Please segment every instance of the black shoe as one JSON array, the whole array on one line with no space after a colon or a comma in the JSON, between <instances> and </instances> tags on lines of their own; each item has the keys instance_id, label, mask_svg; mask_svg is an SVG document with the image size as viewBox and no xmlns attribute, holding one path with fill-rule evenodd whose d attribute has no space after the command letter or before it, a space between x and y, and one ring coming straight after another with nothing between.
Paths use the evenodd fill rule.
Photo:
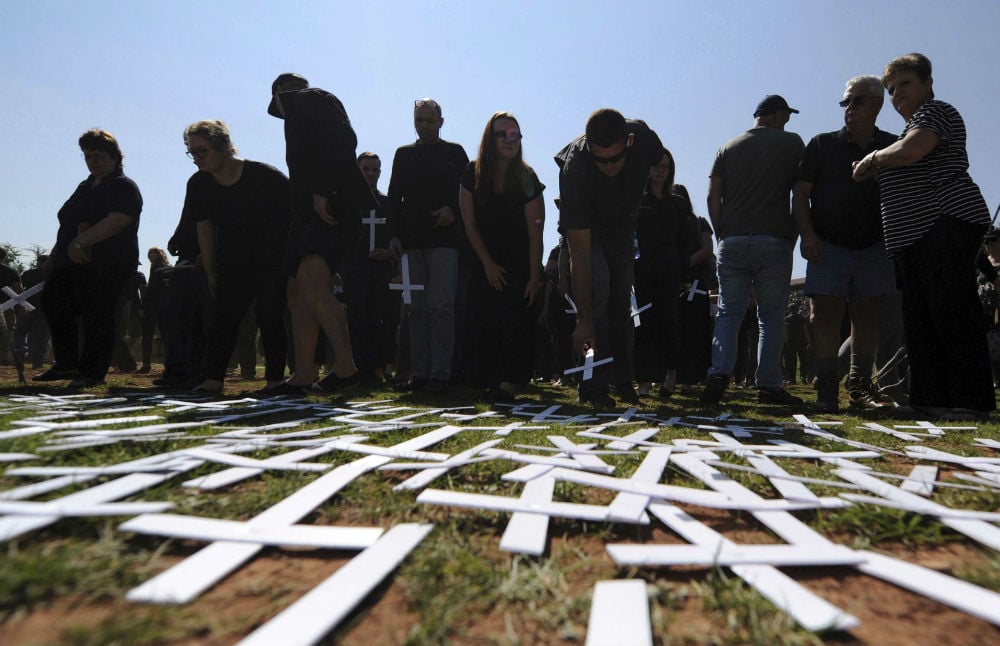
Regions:
<instances>
[{"instance_id":1,"label":"black shoe","mask_svg":"<svg viewBox=\"0 0 1000 646\"><path fill-rule=\"evenodd\" d=\"M616 407L616 403L607 392L601 391L591 391L589 392L580 392L578 398L579 404L588 404L596 410L612 410Z\"/></svg>"},{"instance_id":2,"label":"black shoe","mask_svg":"<svg viewBox=\"0 0 1000 646\"><path fill-rule=\"evenodd\" d=\"M266 396L301 396L307 394L309 387L305 386L291 384L286 381L282 381L281 383L265 387L256 391L255 394Z\"/></svg>"},{"instance_id":3,"label":"black shoe","mask_svg":"<svg viewBox=\"0 0 1000 646\"><path fill-rule=\"evenodd\" d=\"M413 377L408 380L397 384L393 386L394 390L401 392L413 392L421 390L427 385L429 380L417 377Z\"/></svg>"},{"instance_id":4,"label":"black shoe","mask_svg":"<svg viewBox=\"0 0 1000 646\"><path fill-rule=\"evenodd\" d=\"M332 372L320 380L313 384L313 390L328 393L334 392L359 384L361 380L361 376L360 371L356 370L353 374L345 378L338 377Z\"/></svg>"},{"instance_id":5,"label":"black shoe","mask_svg":"<svg viewBox=\"0 0 1000 646\"><path fill-rule=\"evenodd\" d=\"M162 376L153 380L152 384L156 386L165 387L181 387L190 385L191 379L187 375L176 373L171 374L165 372Z\"/></svg>"},{"instance_id":6,"label":"black shoe","mask_svg":"<svg viewBox=\"0 0 1000 646\"><path fill-rule=\"evenodd\" d=\"M44 372L31 378L33 381L44 382L58 381L77 378L78 374L78 369L65 369L54 366Z\"/></svg>"},{"instance_id":7,"label":"black shoe","mask_svg":"<svg viewBox=\"0 0 1000 646\"><path fill-rule=\"evenodd\" d=\"M423 388L423 391L432 394L445 394L448 390L448 385L445 381L437 379L430 379Z\"/></svg>"},{"instance_id":8,"label":"black shoe","mask_svg":"<svg viewBox=\"0 0 1000 646\"><path fill-rule=\"evenodd\" d=\"M667 400L671 398L674 393L674 389L665 387L667 386L660 385L657 390L658 396L661 400Z\"/></svg>"},{"instance_id":9,"label":"black shoe","mask_svg":"<svg viewBox=\"0 0 1000 646\"><path fill-rule=\"evenodd\" d=\"M631 383L615 384L615 393L618 399L624 403L632 405L641 405L641 401Z\"/></svg>"},{"instance_id":10,"label":"black shoe","mask_svg":"<svg viewBox=\"0 0 1000 646\"><path fill-rule=\"evenodd\" d=\"M197 385L191 389L190 393L196 395L200 395L223 396L223 387L221 386L216 389L212 389L201 385Z\"/></svg>"},{"instance_id":11,"label":"black shoe","mask_svg":"<svg viewBox=\"0 0 1000 646\"><path fill-rule=\"evenodd\" d=\"M143 364L142 366L138 368L135 372L138 374L147 374L151 372L151 367L147 364Z\"/></svg>"},{"instance_id":12,"label":"black shoe","mask_svg":"<svg viewBox=\"0 0 1000 646\"><path fill-rule=\"evenodd\" d=\"M490 388L485 391L481 398L484 401L490 403L514 403L517 399L515 395L501 388L497 387L498 388Z\"/></svg>"},{"instance_id":13,"label":"black shoe","mask_svg":"<svg viewBox=\"0 0 1000 646\"><path fill-rule=\"evenodd\" d=\"M69 382L66 387L69 389L81 389L88 388L104 384L104 379L95 377L83 376L78 376Z\"/></svg>"},{"instance_id":14,"label":"black shoe","mask_svg":"<svg viewBox=\"0 0 1000 646\"><path fill-rule=\"evenodd\" d=\"M714 375L709 377L705 388L699 397L699 401L704 404L716 405L720 403L722 397L728 385L729 377L725 375Z\"/></svg>"},{"instance_id":15,"label":"black shoe","mask_svg":"<svg viewBox=\"0 0 1000 646\"><path fill-rule=\"evenodd\" d=\"M771 390L761 388L758 392L758 403L765 405L800 405L804 403L804 400L791 394L782 388Z\"/></svg>"}]
</instances>

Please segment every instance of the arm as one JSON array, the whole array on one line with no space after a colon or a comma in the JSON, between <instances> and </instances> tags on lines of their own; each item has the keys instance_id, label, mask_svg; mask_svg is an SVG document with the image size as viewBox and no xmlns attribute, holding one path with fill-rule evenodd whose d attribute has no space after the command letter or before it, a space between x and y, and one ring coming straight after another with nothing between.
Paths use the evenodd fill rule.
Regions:
<instances>
[{"instance_id":1,"label":"arm","mask_svg":"<svg viewBox=\"0 0 1000 646\"><path fill-rule=\"evenodd\" d=\"M874 151L858 162L853 165L853 177L855 181L862 181L876 175L878 170L882 168L895 168L911 165L921 160L933 151L940 144L940 136L932 130L925 128L916 128L911 130L901 139L883 149Z\"/></svg>"},{"instance_id":2,"label":"arm","mask_svg":"<svg viewBox=\"0 0 1000 646\"><path fill-rule=\"evenodd\" d=\"M713 249L713 243L711 234L704 232L701 235L701 246L690 258L689 266L692 267L696 266L707 260L711 256Z\"/></svg>"},{"instance_id":3,"label":"arm","mask_svg":"<svg viewBox=\"0 0 1000 646\"><path fill-rule=\"evenodd\" d=\"M792 207L793 214L799 233L802 238L800 245L800 251L803 258L810 261L820 261L822 257L822 243L815 231L812 224L810 212L810 197L815 183L799 180L793 188Z\"/></svg>"},{"instance_id":4,"label":"arm","mask_svg":"<svg viewBox=\"0 0 1000 646\"><path fill-rule=\"evenodd\" d=\"M718 239L719 236L721 214L723 202L722 194L723 190L723 181L721 177L711 175L707 199L707 203L710 221Z\"/></svg>"},{"instance_id":5,"label":"arm","mask_svg":"<svg viewBox=\"0 0 1000 646\"><path fill-rule=\"evenodd\" d=\"M473 194L463 186L459 190L459 200L465 231L471 246L482 264L486 278L491 287L497 291L501 291L506 284L506 270L495 262L485 245L478 228L476 221L474 199ZM442 207L446 210L450 207Z\"/></svg>"},{"instance_id":6,"label":"arm","mask_svg":"<svg viewBox=\"0 0 1000 646\"><path fill-rule=\"evenodd\" d=\"M120 212L110 212L108 216L98 221L85 231L79 234L70 244L68 250L68 255L73 262L81 264L90 260L89 254L84 250L113 236L134 222L134 218Z\"/></svg>"},{"instance_id":7,"label":"arm","mask_svg":"<svg viewBox=\"0 0 1000 646\"><path fill-rule=\"evenodd\" d=\"M585 354L587 348L594 349L596 354L596 336L594 326L592 309L591 250L591 230L587 229L571 229L567 231L570 255L570 267L574 299L577 306L577 324L572 336L575 350L581 355Z\"/></svg>"},{"instance_id":8,"label":"arm","mask_svg":"<svg viewBox=\"0 0 1000 646\"><path fill-rule=\"evenodd\" d=\"M210 293L215 297L216 291L216 275L215 266L216 244L216 227L209 221L207 220L197 221L197 232L200 252L203 266L206 276Z\"/></svg>"},{"instance_id":9,"label":"arm","mask_svg":"<svg viewBox=\"0 0 1000 646\"><path fill-rule=\"evenodd\" d=\"M544 199L540 193L536 198L527 203L524 208L529 240L529 256L530 270L529 279L525 289L524 297L527 301L527 308L532 306L538 294L540 268L542 264L542 255L543 251L542 234L544 226Z\"/></svg>"}]
</instances>

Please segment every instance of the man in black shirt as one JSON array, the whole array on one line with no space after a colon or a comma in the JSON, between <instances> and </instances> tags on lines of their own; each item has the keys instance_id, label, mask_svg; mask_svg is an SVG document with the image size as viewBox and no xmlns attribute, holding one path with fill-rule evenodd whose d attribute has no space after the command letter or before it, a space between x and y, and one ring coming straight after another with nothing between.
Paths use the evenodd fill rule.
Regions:
<instances>
[{"instance_id":1,"label":"man in black shirt","mask_svg":"<svg viewBox=\"0 0 1000 646\"><path fill-rule=\"evenodd\" d=\"M873 408L879 404L872 392L871 379L879 335L878 311L881 298L895 291L894 272L883 243L878 180L874 177L860 183L852 180L852 165L872 151L892 144L898 138L876 128L875 123L885 97L881 80L872 76L860 76L848 80L842 102L845 126L839 130L814 136L806 148L793 194L793 210L802 239L800 251L808 262L804 293L812 298L812 334L817 380L817 408L823 412L838 412L839 375L836 368L841 326L846 309L851 321L851 363L848 387L851 408Z\"/></svg>"},{"instance_id":2,"label":"man in black shirt","mask_svg":"<svg viewBox=\"0 0 1000 646\"><path fill-rule=\"evenodd\" d=\"M37 292L28 298L28 302L36 309L29 311L19 308L16 314L17 318L13 335L13 350L16 362L21 365L26 355L34 368L42 368L48 349L48 329L41 308L41 294ZM48 258L47 254L39 254L33 267L25 271L21 277L21 285L25 291L44 281L42 267Z\"/></svg>"},{"instance_id":3,"label":"man in black shirt","mask_svg":"<svg viewBox=\"0 0 1000 646\"><path fill-rule=\"evenodd\" d=\"M577 307L577 323L573 334L574 348L583 356L589 348L594 350L594 359L613 357L614 361L595 369L592 379L581 382L579 398L599 408L612 408L615 402L608 396L608 385L613 378L618 396L631 405L640 402L632 386L632 321L629 314L634 260L634 214L652 166L658 164L664 156L663 146L658 136L642 121L627 120L616 110L602 108L589 116L585 135L578 137L556 155L555 160L560 169L560 228L565 231L570 251L573 294Z\"/></svg>"},{"instance_id":4,"label":"man in black shirt","mask_svg":"<svg viewBox=\"0 0 1000 646\"><path fill-rule=\"evenodd\" d=\"M462 146L440 139L440 130L444 122L440 105L431 98L415 101L414 124L418 137L417 142L396 149L386 203L391 239L390 248L396 257L407 254L410 282L424 286L423 290L413 292L409 324L413 378L406 387L412 390L423 388L435 393L445 392L451 375L455 340L455 301L458 278L459 195L459 177L469 160Z\"/></svg>"},{"instance_id":5,"label":"man in black shirt","mask_svg":"<svg viewBox=\"0 0 1000 646\"><path fill-rule=\"evenodd\" d=\"M286 154L293 208L293 226L289 236L286 270L289 275L288 302L291 311L295 353L295 372L284 385L290 392L311 386L318 372L314 359L320 327L334 347L334 364L330 373L315 385L319 390L334 391L357 383L361 379L353 357L346 313L328 285L358 235L360 213L378 205L354 158L357 138L341 101L329 92L310 87L306 79L296 74L285 73L272 83L272 99L267 113L284 120Z\"/></svg>"}]
</instances>

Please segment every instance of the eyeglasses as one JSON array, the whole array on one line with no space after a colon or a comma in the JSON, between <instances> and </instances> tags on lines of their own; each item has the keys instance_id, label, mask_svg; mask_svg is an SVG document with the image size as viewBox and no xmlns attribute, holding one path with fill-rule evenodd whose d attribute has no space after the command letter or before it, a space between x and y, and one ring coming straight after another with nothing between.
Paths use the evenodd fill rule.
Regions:
<instances>
[{"instance_id":1,"label":"eyeglasses","mask_svg":"<svg viewBox=\"0 0 1000 646\"><path fill-rule=\"evenodd\" d=\"M212 149L208 147L199 147L199 148L187 150L185 154L192 159L198 158L200 159L206 157L210 153Z\"/></svg>"},{"instance_id":2,"label":"eyeglasses","mask_svg":"<svg viewBox=\"0 0 1000 646\"><path fill-rule=\"evenodd\" d=\"M595 155L588 145L588 149L590 150L589 154L591 158L596 164L609 165L619 161L625 157L630 147L626 142L626 146L618 153L609 157L602 157Z\"/></svg>"},{"instance_id":3,"label":"eyeglasses","mask_svg":"<svg viewBox=\"0 0 1000 646\"><path fill-rule=\"evenodd\" d=\"M516 142L522 139L522 135L517 129L504 130L493 131L493 135L498 139L512 142Z\"/></svg>"},{"instance_id":4,"label":"eyeglasses","mask_svg":"<svg viewBox=\"0 0 1000 646\"><path fill-rule=\"evenodd\" d=\"M863 105L869 101L875 101L877 97L856 96L851 98L846 98L837 103L840 107L844 108Z\"/></svg>"},{"instance_id":5,"label":"eyeglasses","mask_svg":"<svg viewBox=\"0 0 1000 646\"><path fill-rule=\"evenodd\" d=\"M93 151L91 152L82 152L81 157L86 161L106 161L111 159L111 157L107 152L103 151Z\"/></svg>"}]
</instances>

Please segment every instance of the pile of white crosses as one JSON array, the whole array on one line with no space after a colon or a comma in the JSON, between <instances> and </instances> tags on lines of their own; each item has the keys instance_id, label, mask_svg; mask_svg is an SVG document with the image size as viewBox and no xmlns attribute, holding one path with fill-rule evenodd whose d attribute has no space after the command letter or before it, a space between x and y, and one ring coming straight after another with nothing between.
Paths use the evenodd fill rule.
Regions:
<instances>
[{"instance_id":1,"label":"pile of white crosses","mask_svg":"<svg viewBox=\"0 0 1000 646\"><path fill-rule=\"evenodd\" d=\"M432 523L404 523L388 528L308 525L298 523L356 479L378 477L378 472L414 473L393 488L397 491L418 491L418 503L511 513L498 547L502 551L544 557L550 518L649 525L654 518L690 544L608 544L605 549L616 564L641 567L725 566L807 630L848 630L858 625L857 618L819 597L778 569L784 566L838 566L855 569L1000 626L1000 595L942 573L878 553L835 544L794 516L794 511L872 504L929 516L991 550L1000 550L1000 513L949 508L928 499L938 486L1000 491L1000 457L967 457L926 447L925 440L959 432L983 452L1000 451L1000 442L973 438L975 427L944 427L924 421L898 427L867 423L867 429L915 443L901 452L843 438L802 414L781 425L759 423L725 414L712 418L685 416L662 418L631 407L623 413L566 415L558 405L516 405L503 414L462 409L417 409L389 401L353 402L340 406L292 398L208 400L171 398L146 392L104 398L87 394L12 396L0 401L0 413L23 412L0 433L0 442L30 435L45 436L35 454L0 452L0 462L24 464L7 469L6 475L32 477L34 482L0 492L0 542L74 517L127 516L119 531L207 542L207 546L127 593L127 599L135 603L187 604L248 562L266 545L358 551L345 566L244 639L240 644L314 644L331 631L433 531ZM247 522L167 513L170 502L119 502L205 465L218 465L212 473L181 482L179 486L206 491L224 488L274 469L322 474ZM627 578L595 585L586 644L652 644L646 582ZM484 460L515 465L501 479L523 484L519 498L428 488L440 476ZM117 464L77 466L30 466L50 454L128 441L141 454L143 443L168 440L185 447ZM778 544L737 544L685 512L682 505L747 512L786 542ZM555 501L553 495L558 481L618 492L608 506ZM779 464L788 459L820 461L831 466L831 479L795 477ZM780 497L764 498L725 474L729 471L751 472L767 478ZM887 454L904 455L919 462L906 477L877 469L877 460ZM821 451L784 439L789 429L844 445L844 451ZM440 442L463 434L486 439L455 455L431 451ZM560 427L566 432L547 436L551 446L513 444L519 432ZM668 463L708 488L661 484ZM622 477L604 459L610 455L633 455L638 467ZM658 442L655 437L666 427L690 429L692 438ZM387 431L405 431L411 438L390 447L372 439ZM311 460L337 451L359 456L338 466ZM808 485L846 490L837 497L817 497ZM73 485L75 492L41 502L30 500ZM954 472L949 482L938 481L938 462ZM273 456L255 460L240 454L265 450ZM274 416L295 421L253 425ZM735 454L752 466L725 461ZM169 422L181 414L190 421Z\"/></svg>"}]
</instances>

